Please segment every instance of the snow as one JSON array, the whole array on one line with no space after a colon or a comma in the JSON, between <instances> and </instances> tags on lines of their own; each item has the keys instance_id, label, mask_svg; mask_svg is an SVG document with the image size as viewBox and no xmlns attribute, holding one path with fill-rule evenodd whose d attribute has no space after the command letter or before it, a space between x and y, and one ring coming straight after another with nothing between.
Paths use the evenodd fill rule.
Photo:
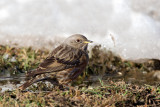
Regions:
<instances>
[{"instance_id":1,"label":"snow","mask_svg":"<svg viewBox=\"0 0 160 107\"><path fill-rule=\"evenodd\" d=\"M100 0L35 0L0 0L0 44L12 44L16 43L21 46L47 47L51 49L55 46L50 46L46 43L57 42L61 42L67 37L72 34L78 33L86 35L88 39L94 40L94 44L100 44L104 47L115 52L125 59L153 58L160 59L160 22L160 13L158 10L160 7L160 1L156 1L156 6L155 4L155 0L141 0L141 3L137 0Z\"/></svg>"}]
</instances>

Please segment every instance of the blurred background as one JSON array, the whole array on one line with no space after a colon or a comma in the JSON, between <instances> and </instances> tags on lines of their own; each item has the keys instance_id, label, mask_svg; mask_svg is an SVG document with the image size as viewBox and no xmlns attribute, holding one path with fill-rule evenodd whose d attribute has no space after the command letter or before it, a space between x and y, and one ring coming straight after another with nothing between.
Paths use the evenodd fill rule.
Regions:
<instances>
[{"instance_id":1,"label":"blurred background","mask_svg":"<svg viewBox=\"0 0 160 107\"><path fill-rule=\"evenodd\" d=\"M87 38L94 41L93 45L100 44L104 47L120 55L122 58L127 59L152 58L160 59L160 9L160 1L154 0L86 0L24 0L0 0L0 45L13 45L24 46L26 47L31 46L35 48L40 48L44 47L52 50L56 46L61 42L63 42L64 38L76 33L84 34Z\"/></svg>"}]
</instances>

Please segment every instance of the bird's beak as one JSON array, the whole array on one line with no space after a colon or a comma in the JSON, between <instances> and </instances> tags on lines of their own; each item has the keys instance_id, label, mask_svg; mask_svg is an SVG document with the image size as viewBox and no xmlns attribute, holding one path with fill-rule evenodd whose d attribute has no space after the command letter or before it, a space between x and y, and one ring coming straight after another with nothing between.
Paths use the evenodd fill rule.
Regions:
<instances>
[{"instance_id":1,"label":"bird's beak","mask_svg":"<svg viewBox=\"0 0 160 107\"><path fill-rule=\"evenodd\" d=\"M84 41L84 43L89 44L87 43L92 43L94 41L86 40L88 41Z\"/></svg>"}]
</instances>

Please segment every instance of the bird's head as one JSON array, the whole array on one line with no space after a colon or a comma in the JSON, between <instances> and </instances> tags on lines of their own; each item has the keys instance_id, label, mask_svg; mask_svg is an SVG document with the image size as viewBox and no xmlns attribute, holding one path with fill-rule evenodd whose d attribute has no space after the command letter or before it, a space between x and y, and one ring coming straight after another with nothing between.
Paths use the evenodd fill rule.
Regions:
<instances>
[{"instance_id":1,"label":"bird's head","mask_svg":"<svg viewBox=\"0 0 160 107\"><path fill-rule=\"evenodd\" d=\"M92 43L93 42L89 40L84 36L80 34L75 34L71 36L66 39L64 43L75 48L85 50L86 52L88 45L88 43Z\"/></svg>"}]
</instances>

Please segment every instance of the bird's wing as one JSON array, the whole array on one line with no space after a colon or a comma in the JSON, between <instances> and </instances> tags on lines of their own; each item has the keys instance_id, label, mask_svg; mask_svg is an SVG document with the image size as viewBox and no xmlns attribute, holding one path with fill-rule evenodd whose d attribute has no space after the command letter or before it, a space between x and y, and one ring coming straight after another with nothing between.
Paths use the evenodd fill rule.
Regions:
<instances>
[{"instance_id":1,"label":"bird's wing","mask_svg":"<svg viewBox=\"0 0 160 107\"><path fill-rule=\"evenodd\" d=\"M55 72L70 68L81 65L84 62L88 62L88 58L87 54L84 54L86 53L82 51L68 46L61 45L59 46L55 49L52 52L39 66L38 69L27 74L27 76L32 76L32 77L37 75L40 74L46 73Z\"/></svg>"}]
</instances>

